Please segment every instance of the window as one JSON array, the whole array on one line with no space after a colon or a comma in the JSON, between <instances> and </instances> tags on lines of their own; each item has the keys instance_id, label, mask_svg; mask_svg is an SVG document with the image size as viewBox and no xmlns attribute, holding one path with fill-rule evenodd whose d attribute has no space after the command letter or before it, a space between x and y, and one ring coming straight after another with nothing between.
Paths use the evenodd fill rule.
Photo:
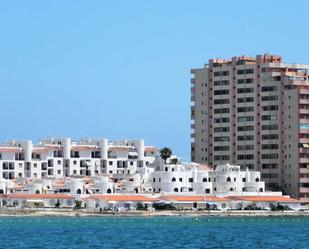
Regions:
<instances>
[{"instance_id":1,"label":"window","mask_svg":"<svg viewBox=\"0 0 309 249\"><path fill-rule=\"evenodd\" d=\"M58 160L57 163L59 165L61 165L61 160Z\"/></svg>"},{"instance_id":2,"label":"window","mask_svg":"<svg viewBox=\"0 0 309 249\"><path fill-rule=\"evenodd\" d=\"M189 182L193 183L191 182L193 182L193 178L189 178Z\"/></svg>"},{"instance_id":3,"label":"window","mask_svg":"<svg viewBox=\"0 0 309 249\"><path fill-rule=\"evenodd\" d=\"M176 178L173 177L172 180L172 182L176 182Z\"/></svg>"},{"instance_id":4,"label":"window","mask_svg":"<svg viewBox=\"0 0 309 249\"><path fill-rule=\"evenodd\" d=\"M237 159L240 160L253 160L254 159L254 155L250 154L246 154L248 155L237 155Z\"/></svg>"},{"instance_id":5,"label":"window","mask_svg":"<svg viewBox=\"0 0 309 249\"><path fill-rule=\"evenodd\" d=\"M238 126L237 129L237 131L253 131L254 130L254 126Z\"/></svg>"},{"instance_id":6,"label":"window","mask_svg":"<svg viewBox=\"0 0 309 249\"><path fill-rule=\"evenodd\" d=\"M262 106L262 110L265 111L269 111L278 110L278 105L270 105L268 106Z\"/></svg>"},{"instance_id":7,"label":"window","mask_svg":"<svg viewBox=\"0 0 309 249\"><path fill-rule=\"evenodd\" d=\"M230 128L228 127L215 127L214 130L215 133L228 132L230 131Z\"/></svg>"},{"instance_id":8,"label":"window","mask_svg":"<svg viewBox=\"0 0 309 249\"><path fill-rule=\"evenodd\" d=\"M253 112L254 111L254 107L250 106L248 107L239 107L237 108L237 112Z\"/></svg>"},{"instance_id":9,"label":"window","mask_svg":"<svg viewBox=\"0 0 309 249\"><path fill-rule=\"evenodd\" d=\"M237 102L239 103L243 103L254 102L254 98L252 97L246 97L242 98L237 98Z\"/></svg>"},{"instance_id":10,"label":"window","mask_svg":"<svg viewBox=\"0 0 309 249\"><path fill-rule=\"evenodd\" d=\"M242 178L242 182L246 182L246 178Z\"/></svg>"},{"instance_id":11,"label":"window","mask_svg":"<svg viewBox=\"0 0 309 249\"><path fill-rule=\"evenodd\" d=\"M219 89L221 90L216 90L214 91L214 95L222 95L229 94L229 90L227 89Z\"/></svg>"},{"instance_id":12,"label":"window","mask_svg":"<svg viewBox=\"0 0 309 249\"><path fill-rule=\"evenodd\" d=\"M274 153L270 154L262 154L262 159L278 159L278 154L277 153Z\"/></svg>"},{"instance_id":13,"label":"window","mask_svg":"<svg viewBox=\"0 0 309 249\"><path fill-rule=\"evenodd\" d=\"M276 115L262 115L262 120L265 121L277 121L278 120L278 116Z\"/></svg>"},{"instance_id":14,"label":"window","mask_svg":"<svg viewBox=\"0 0 309 249\"><path fill-rule=\"evenodd\" d=\"M214 123L227 123L231 120L230 119L226 117L221 117L223 118L214 118Z\"/></svg>"},{"instance_id":15,"label":"window","mask_svg":"<svg viewBox=\"0 0 309 249\"><path fill-rule=\"evenodd\" d=\"M237 149L238 151L245 150L253 150L254 149L254 145L237 145Z\"/></svg>"},{"instance_id":16,"label":"window","mask_svg":"<svg viewBox=\"0 0 309 249\"><path fill-rule=\"evenodd\" d=\"M261 88L261 91L264 92L278 91L278 86L265 86Z\"/></svg>"},{"instance_id":17,"label":"window","mask_svg":"<svg viewBox=\"0 0 309 249\"><path fill-rule=\"evenodd\" d=\"M254 140L254 136L252 135L246 135L242 136L237 136L237 140L240 141L250 141Z\"/></svg>"},{"instance_id":18,"label":"window","mask_svg":"<svg viewBox=\"0 0 309 249\"><path fill-rule=\"evenodd\" d=\"M208 188L206 189L205 190L206 195L207 194L210 193L210 189Z\"/></svg>"},{"instance_id":19,"label":"window","mask_svg":"<svg viewBox=\"0 0 309 249\"><path fill-rule=\"evenodd\" d=\"M262 96L262 101L274 101L278 100L278 96Z\"/></svg>"},{"instance_id":20,"label":"window","mask_svg":"<svg viewBox=\"0 0 309 249\"><path fill-rule=\"evenodd\" d=\"M254 82L254 79L252 78L248 78L246 79L237 79L237 84L249 84Z\"/></svg>"},{"instance_id":21,"label":"window","mask_svg":"<svg viewBox=\"0 0 309 249\"><path fill-rule=\"evenodd\" d=\"M203 178L203 182L207 182L207 178Z\"/></svg>"},{"instance_id":22,"label":"window","mask_svg":"<svg viewBox=\"0 0 309 249\"><path fill-rule=\"evenodd\" d=\"M182 182L184 180L181 178L179 178L179 181Z\"/></svg>"},{"instance_id":23,"label":"window","mask_svg":"<svg viewBox=\"0 0 309 249\"><path fill-rule=\"evenodd\" d=\"M222 161L226 160L230 160L230 156L228 155L215 155L214 158L215 162L216 161L224 160Z\"/></svg>"},{"instance_id":24,"label":"window","mask_svg":"<svg viewBox=\"0 0 309 249\"><path fill-rule=\"evenodd\" d=\"M237 93L241 94L242 93L250 93L254 92L254 88L238 88L237 91Z\"/></svg>"},{"instance_id":25,"label":"window","mask_svg":"<svg viewBox=\"0 0 309 249\"><path fill-rule=\"evenodd\" d=\"M228 151L229 150L229 146L214 146L214 151Z\"/></svg>"},{"instance_id":26,"label":"window","mask_svg":"<svg viewBox=\"0 0 309 249\"><path fill-rule=\"evenodd\" d=\"M239 122L247 122L254 121L254 116L240 116L242 117L238 117L237 120Z\"/></svg>"},{"instance_id":27,"label":"window","mask_svg":"<svg viewBox=\"0 0 309 249\"><path fill-rule=\"evenodd\" d=\"M229 80L224 80L220 81L214 81L214 86L225 86L229 85Z\"/></svg>"},{"instance_id":28,"label":"window","mask_svg":"<svg viewBox=\"0 0 309 249\"><path fill-rule=\"evenodd\" d=\"M250 69L241 69L237 70L237 74L239 75L246 74L250 74L254 73L254 69L252 68L248 68Z\"/></svg>"},{"instance_id":29,"label":"window","mask_svg":"<svg viewBox=\"0 0 309 249\"><path fill-rule=\"evenodd\" d=\"M231 178L229 176L226 181L229 182L231 182Z\"/></svg>"},{"instance_id":30,"label":"window","mask_svg":"<svg viewBox=\"0 0 309 249\"><path fill-rule=\"evenodd\" d=\"M113 165L113 161L109 161L109 165Z\"/></svg>"},{"instance_id":31,"label":"window","mask_svg":"<svg viewBox=\"0 0 309 249\"><path fill-rule=\"evenodd\" d=\"M222 104L229 104L229 99L215 99L214 102L215 105Z\"/></svg>"},{"instance_id":32,"label":"window","mask_svg":"<svg viewBox=\"0 0 309 249\"><path fill-rule=\"evenodd\" d=\"M270 150L273 149L278 149L278 144L262 144L262 149Z\"/></svg>"},{"instance_id":33,"label":"window","mask_svg":"<svg viewBox=\"0 0 309 249\"><path fill-rule=\"evenodd\" d=\"M221 112L221 114L225 113L229 113L229 108L216 108L218 109L214 109L214 113L216 114L220 114Z\"/></svg>"},{"instance_id":34,"label":"window","mask_svg":"<svg viewBox=\"0 0 309 249\"><path fill-rule=\"evenodd\" d=\"M157 179L153 178L153 182L156 182L156 180Z\"/></svg>"},{"instance_id":35,"label":"window","mask_svg":"<svg viewBox=\"0 0 309 249\"><path fill-rule=\"evenodd\" d=\"M230 141L230 137L228 136L222 136L220 137L214 137L214 142L223 142L228 141L226 142Z\"/></svg>"},{"instance_id":36,"label":"window","mask_svg":"<svg viewBox=\"0 0 309 249\"><path fill-rule=\"evenodd\" d=\"M265 140L278 139L278 134L266 134L262 135L262 140Z\"/></svg>"},{"instance_id":37,"label":"window","mask_svg":"<svg viewBox=\"0 0 309 249\"><path fill-rule=\"evenodd\" d=\"M217 71L215 72L214 73L214 77L223 76L228 76L229 75L229 71Z\"/></svg>"},{"instance_id":38,"label":"window","mask_svg":"<svg viewBox=\"0 0 309 249\"><path fill-rule=\"evenodd\" d=\"M278 125L276 124L272 124L268 125L262 125L262 130L278 130Z\"/></svg>"}]
</instances>

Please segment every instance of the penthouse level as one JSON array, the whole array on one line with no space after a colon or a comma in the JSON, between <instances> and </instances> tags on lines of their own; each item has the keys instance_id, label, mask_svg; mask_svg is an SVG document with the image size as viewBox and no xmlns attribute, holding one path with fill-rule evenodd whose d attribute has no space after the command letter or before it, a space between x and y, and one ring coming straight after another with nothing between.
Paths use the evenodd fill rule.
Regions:
<instances>
[{"instance_id":1,"label":"penthouse level","mask_svg":"<svg viewBox=\"0 0 309 249\"><path fill-rule=\"evenodd\" d=\"M123 175L134 174L149 164L153 162L157 153L157 149L152 146L144 146L144 140L125 140L113 142L103 139L82 139L78 141L74 141L70 138L50 138L41 140L36 144L29 140L25 141L17 141L13 140L0 144L0 178L9 179L13 179L22 177L31 178L64 177L69 176L93 176L107 174L114 174Z\"/></svg>"}]
</instances>

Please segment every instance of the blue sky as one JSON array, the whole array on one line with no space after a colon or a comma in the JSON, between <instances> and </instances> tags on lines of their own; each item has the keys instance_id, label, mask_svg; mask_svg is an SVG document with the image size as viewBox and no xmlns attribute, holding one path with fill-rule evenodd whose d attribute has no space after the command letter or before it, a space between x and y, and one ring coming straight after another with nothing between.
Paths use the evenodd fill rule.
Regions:
<instances>
[{"instance_id":1,"label":"blue sky","mask_svg":"<svg viewBox=\"0 0 309 249\"><path fill-rule=\"evenodd\" d=\"M0 131L0 139L37 139L50 136L69 136L77 139L81 137L106 137L112 140L127 138L144 138L146 143L160 147L167 146L184 159L188 160L190 148L190 68L202 67L208 58L267 53L281 54L286 62L309 63L308 28L309 1L222 1L186 1L64 1L29 1L1 1L0 6L0 79L1 90L0 105L1 114Z\"/></svg>"}]
</instances>

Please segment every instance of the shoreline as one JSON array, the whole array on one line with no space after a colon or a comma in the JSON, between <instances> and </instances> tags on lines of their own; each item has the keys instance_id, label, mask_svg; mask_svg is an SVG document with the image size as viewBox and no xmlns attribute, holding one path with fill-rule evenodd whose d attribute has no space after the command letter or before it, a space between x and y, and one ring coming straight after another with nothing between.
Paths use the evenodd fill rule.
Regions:
<instances>
[{"instance_id":1,"label":"shoreline","mask_svg":"<svg viewBox=\"0 0 309 249\"><path fill-rule=\"evenodd\" d=\"M260 211L253 210L243 211L233 210L235 211L209 211L205 212L197 211L156 211L140 212L136 211L132 212L116 212L102 213L94 212L64 211L27 211L14 210L10 211L0 212L0 217L281 217L309 217L309 211L268 211L264 210Z\"/></svg>"}]
</instances>

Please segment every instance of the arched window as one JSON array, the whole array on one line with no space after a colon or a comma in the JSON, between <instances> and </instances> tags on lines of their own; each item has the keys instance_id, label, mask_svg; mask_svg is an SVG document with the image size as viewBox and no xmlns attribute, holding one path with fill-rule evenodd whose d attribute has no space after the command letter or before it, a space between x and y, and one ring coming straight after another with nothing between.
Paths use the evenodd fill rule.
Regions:
<instances>
[{"instance_id":1,"label":"arched window","mask_svg":"<svg viewBox=\"0 0 309 249\"><path fill-rule=\"evenodd\" d=\"M40 194L40 192L41 191L37 190L36 189L35 194Z\"/></svg>"},{"instance_id":2,"label":"arched window","mask_svg":"<svg viewBox=\"0 0 309 249\"><path fill-rule=\"evenodd\" d=\"M111 189L107 189L107 193L110 194L112 193Z\"/></svg>"},{"instance_id":3,"label":"arched window","mask_svg":"<svg viewBox=\"0 0 309 249\"><path fill-rule=\"evenodd\" d=\"M227 182L231 182L231 178L229 176L227 179Z\"/></svg>"},{"instance_id":4,"label":"arched window","mask_svg":"<svg viewBox=\"0 0 309 249\"><path fill-rule=\"evenodd\" d=\"M203 182L207 182L207 178L203 178Z\"/></svg>"},{"instance_id":5,"label":"arched window","mask_svg":"<svg viewBox=\"0 0 309 249\"><path fill-rule=\"evenodd\" d=\"M259 178L258 177L254 180L257 182L259 182Z\"/></svg>"},{"instance_id":6,"label":"arched window","mask_svg":"<svg viewBox=\"0 0 309 249\"><path fill-rule=\"evenodd\" d=\"M234 190L231 186L230 191L234 191Z\"/></svg>"},{"instance_id":7,"label":"arched window","mask_svg":"<svg viewBox=\"0 0 309 249\"><path fill-rule=\"evenodd\" d=\"M176 178L174 176L172 179L172 182L175 182L176 180Z\"/></svg>"},{"instance_id":8,"label":"arched window","mask_svg":"<svg viewBox=\"0 0 309 249\"><path fill-rule=\"evenodd\" d=\"M174 188L174 192L178 192L178 188Z\"/></svg>"},{"instance_id":9,"label":"arched window","mask_svg":"<svg viewBox=\"0 0 309 249\"><path fill-rule=\"evenodd\" d=\"M2 189L0 189L0 194L4 194L4 190Z\"/></svg>"},{"instance_id":10,"label":"arched window","mask_svg":"<svg viewBox=\"0 0 309 249\"><path fill-rule=\"evenodd\" d=\"M165 171L168 171L168 167L165 167Z\"/></svg>"},{"instance_id":11,"label":"arched window","mask_svg":"<svg viewBox=\"0 0 309 249\"><path fill-rule=\"evenodd\" d=\"M81 194L81 189L77 189L77 194Z\"/></svg>"},{"instance_id":12,"label":"arched window","mask_svg":"<svg viewBox=\"0 0 309 249\"><path fill-rule=\"evenodd\" d=\"M260 187L259 192L263 192L263 188L261 188Z\"/></svg>"}]
</instances>

